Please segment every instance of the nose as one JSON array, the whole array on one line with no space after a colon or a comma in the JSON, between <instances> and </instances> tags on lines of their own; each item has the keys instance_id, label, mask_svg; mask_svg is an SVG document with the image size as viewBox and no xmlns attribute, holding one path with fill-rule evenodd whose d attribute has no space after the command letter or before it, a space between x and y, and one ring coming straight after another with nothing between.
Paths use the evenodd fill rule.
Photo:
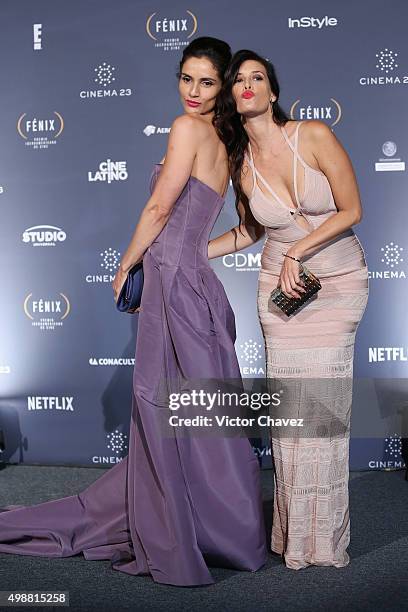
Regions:
<instances>
[{"instance_id":1,"label":"nose","mask_svg":"<svg viewBox=\"0 0 408 612\"><path fill-rule=\"evenodd\" d=\"M198 97L199 95L199 90L198 83L194 82L191 83L190 92L190 97Z\"/></svg>"},{"instance_id":2,"label":"nose","mask_svg":"<svg viewBox=\"0 0 408 612\"><path fill-rule=\"evenodd\" d=\"M244 82L244 88L245 90L250 89L251 89L251 83L250 79L246 79Z\"/></svg>"}]
</instances>

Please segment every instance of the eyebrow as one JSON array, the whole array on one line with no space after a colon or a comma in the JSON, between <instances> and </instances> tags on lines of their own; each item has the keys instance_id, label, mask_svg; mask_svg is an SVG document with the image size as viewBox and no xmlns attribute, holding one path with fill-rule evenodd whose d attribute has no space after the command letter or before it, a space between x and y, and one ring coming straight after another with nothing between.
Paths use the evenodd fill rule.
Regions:
<instances>
[{"instance_id":1,"label":"eyebrow","mask_svg":"<svg viewBox=\"0 0 408 612\"><path fill-rule=\"evenodd\" d=\"M257 73L264 74L266 74L261 70L254 70L250 72L252 73L251 74ZM240 75L243 73L239 72L238 72L236 76Z\"/></svg>"},{"instance_id":2,"label":"eyebrow","mask_svg":"<svg viewBox=\"0 0 408 612\"><path fill-rule=\"evenodd\" d=\"M215 82L215 79L212 77L201 77L200 80L209 80ZM184 76L188 76L189 78L193 78L192 76L187 73L183 72L181 72L181 75Z\"/></svg>"}]
</instances>

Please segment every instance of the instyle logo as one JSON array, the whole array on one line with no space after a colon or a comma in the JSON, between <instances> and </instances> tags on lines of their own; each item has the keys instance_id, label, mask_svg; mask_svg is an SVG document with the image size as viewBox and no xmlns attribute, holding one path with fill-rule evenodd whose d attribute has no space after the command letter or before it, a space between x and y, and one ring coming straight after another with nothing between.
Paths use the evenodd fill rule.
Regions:
<instances>
[{"instance_id":1,"label":"instyle logo","mask_svg":"<svg viewBox=\"0 0 408 612\"><path fill-rule=\"evenodd\" d=\"M0 375L3 374L10 374L11 372L11 367L8 365L4 364L0 364Z\"/></svg>"},{"instance_id":2,"label":"instyle logo","mask_svg":"<svg viewBox=\"0 0 408 612\"><path fill-rule=\"evenodd\" d=\"M109 87L113 84L116 84L117 79L116 72L116 67L104 61L96 67L94 69L94 73L93 82L101 87L94 89L85 89L80 91L79 95L81 99L85 100L101 98L127 97L132 95L132 89L129 87Z\"/></svg>"},{"instance_id":3,"label":"instyle logo","mask_svg":"<svg viewBox=\"0 0 408 612\"><path fill-rule=\"evenodd\" d=\"M143 129L143 133L147 136L162 134L167 134L171 131L171 127L157 127L153 125L148 125Z\"/></svg>"},{"instance_id":4,"label":"instyle logo","mask_svg":"<svg viewBox=\"0 0 408 612\"><path fill-rule=\"evenodd\" d=\"M288 18L288 29L299 28L316 28L319 30L325 27L334 27L338 25L338 21L337 18L325 16L324 18L312 17Z\"/></svg>"},{"instance_id":5,"label":"instyle logo","mask_svg":"<svg viewBox=\"0 0 408 612\"><path fill-rule=\"evenodd\" d=\"M19 134L24 141L26 146L30 146L34 149L46 149L50 146L56 144L57 140L64 130L64 121L62 116L58 111L53 111L54 116L44 117L28 116L26 112L20 115L17 122L17 130Z\"/></svg>"},{"instance_id":6,"label":"instyle logo","mask_svg":"<svg viewBox=\"0 0 408 612\"><path fill-rule=\"evenodd\" d=\"M62 327L64 321L69 314L71 309L70 303L68 298L64 293L59 293L60 299L52 299L34 298L33 293L29 293L24 300L24 311L26 315L32 322L32 327L38 327L42 330L53 330L57 327Z\"/></svg>"},{"instance_id":7,"label":"instyle logo","mask_svg":"<svg viewBox=\"0 0 408 612\"><path fill-rule=\"evenodd\" d=\"M197 30L198 24L196 16L191 11L187 10L183 13L179 14L166 15L156 12L150 14L146 22L146 29L147 35L155 42L154 46L165 51L179 51L188 44L190 38L194 35Z\"/></svg>"},{"instance_id":8,"label":"instyle logo","mask_svg":"<svg viewBox=\"0 0 408 612\"><path fill-rule=\"evenodd\" d=\"M100 162L98 170L92 174L92 170L88 172L88 181L91 182L99 181L106 182L109 184L114 181L122 181L127 180L128 176L127 167L127 161L113 161L108 158L107 160Z\"/></svg>"},{"instance_id":9,"label":"instyle logo","mask_svg":"<svg viewBox=\"0 0 408 612\"><path fill-rule=\"evenodd\" d=\"M395 157L397 150L397 146L395 142L391 141L386 141L382 147L382 152L385 158L379 158L379 161L375 163L375 169L377 172L382 171L405 171L405 162L399 158Z\"/></svg>"},{"instance_id":10,"label":"instyle logo","mask_svg":"<svg viewBox=\"0 0 408 612\"><path fill-rule=\"evenodd\" d=\"M27 396L27 408L29 411L36 410L52 410L67 411L74 412L73 399L75 399L71 396Z\"/></svg>"},{"instance_id":11,"label":"instyle logo","mask_svg":"<svg viewBox=\"0 0 408 612\"><path fill-rule=\"evenodd\" d=\"M117 429L115 431L110 433L106 434L107 440L107 448L115 454L108 456L92 456L92 463L97 464L115 464L121 462L125 454L128 447L126 441L128 436Z\"/></svg>"},{"instance_id":12,"label":"instyle logo","mask_svg":"<svg viewBox=\"0 0 408 612\"><path fill-rule=\"evenodd\" d=\"M359 84L363 86L378 86L401 85L408 85L408 74L401 72L398 59L399 53L392 50L385 48L375 53L375 60L373 63L373 69L375 66L376 72L373 74L365 75L359 77Z\"/></svg>"},{"instance_id":13,"label":"instyle logo","mask_svg":"<svg viewBox=\"0 0 408 612\"><path fill-rule=\"evenodd\" d=\"M391 361L408 361L408 351L407 347L369 347L369 362L372 363Z\"/></svg>"},{"instance_id":14,"label":"instyle logo","mask_svg":"<svg viewBox=\"0 0 408 612\"><path fill-rule=\"evenodd\" d=\"M304 120L312 120L312 119L325 121L332 128L340 122L342 115L342 109L340 104L335 98L330 98L330 103L320 104L321 105L306 104L300 99L295 100L291 107L290 112L291 119Z\"/></svg>"},{"instance_id":15,"label":"instyle logo","mask_svg":"<svg viewBox=\"0 0 408 612\"><path fill-rule=\"evenodd\" d=\"M48 225L40 225L38 226L34 226L25 230L22 235L22 241L27 244L31 244L33 246L55 246L59 242L64 242L67 236L65 232L59 227Z\"/></svg>"},{"instance_id":16,"label":"instyle logo","mask_svg":"<svg viewBox=\"0 0 408 612\"><path fill-rule=\"evenodd\" d=\"M235 269L235 271L243 272L252 271L259 271L261 264L261 253L234 253L223 256L223 264L226 268Z\"/></svg>"},{"instance_id":17,"label":"instyle logo","mask_svg":"<svg viewBox=\"0 0 408 612\"><path fill-rule=\"evenodd\" d=\"M41 50L42 48L42 24L38 23L37 24L33 24L33 46L34 50Z\"/></svg>"}]
</instances>

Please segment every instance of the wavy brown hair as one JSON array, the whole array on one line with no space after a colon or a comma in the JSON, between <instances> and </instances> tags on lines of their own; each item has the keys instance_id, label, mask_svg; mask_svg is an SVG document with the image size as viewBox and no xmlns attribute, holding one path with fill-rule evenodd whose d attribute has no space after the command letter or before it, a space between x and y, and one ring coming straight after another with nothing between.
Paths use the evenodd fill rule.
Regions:
<instances>
[{"instance_id":1,"label":"wavy brown hair","mask_svg":"<svg viewBox=\"0 0 408 612\"><path fill-rule=\"evenodd\" d=\"M262 64L265 69L272 91L276 98L272 105L272 118L277 125L285 125L289 118L278 102L280 90L274 66L271 62L250 50L245 49L235 52L225 73L223 85L217 100L217 111L213 122L219 136L225 145L228 153L230 173L235 195L235 204L240 221L238 225L242 225L242 220L238 205L240 201L249 212L249 201L242 188L241 177L244 156L249 140L241 119L241 115L237 113L235 101L232 93L232 89L241 65L248 60L254 60Z\"/></svg>"}]
</instances>

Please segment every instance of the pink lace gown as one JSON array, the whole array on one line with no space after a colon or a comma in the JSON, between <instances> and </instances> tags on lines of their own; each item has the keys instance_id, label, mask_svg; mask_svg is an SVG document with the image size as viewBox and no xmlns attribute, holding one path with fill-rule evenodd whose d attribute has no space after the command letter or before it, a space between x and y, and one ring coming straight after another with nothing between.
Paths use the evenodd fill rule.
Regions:
<instances>
[{"instance_id":1,"label":"pink lace gown","mask_svg":"<svg viewBox=\"0 0 408 612\"><path fill-rule=\"evenodd\" d=\"M262 253L258 289L258 311L265 342L268 381L277 390L283 390L280 416L303 417L308 427L306 432L299 435L274 427L271 434L275 488L271 550L282 555L287 567L298 570L311 564L342 567L349 563L349 556L346 550L350 540L349 502L348 498L350 413L352 396L353 360L356 330L365 310L368 294L368 272L363 250L353 230L349 229L321 246L303 260L308 269L320 278L322 286L316 297L289 318L268 302L270 294L277 285L285 253L290 246L312 231L337 211L328 179L323 173L312 168L302 159L298 151L300 121L291 139L283 126L282 134L293 155L293 187L297 206L285 202L255 168L250 144L247 159L254 175L250 205L255 218L266 227L267 236ZM309 225L308 230L298 222L297 215L302 215Z\"/></svg>"}]
</instances>

